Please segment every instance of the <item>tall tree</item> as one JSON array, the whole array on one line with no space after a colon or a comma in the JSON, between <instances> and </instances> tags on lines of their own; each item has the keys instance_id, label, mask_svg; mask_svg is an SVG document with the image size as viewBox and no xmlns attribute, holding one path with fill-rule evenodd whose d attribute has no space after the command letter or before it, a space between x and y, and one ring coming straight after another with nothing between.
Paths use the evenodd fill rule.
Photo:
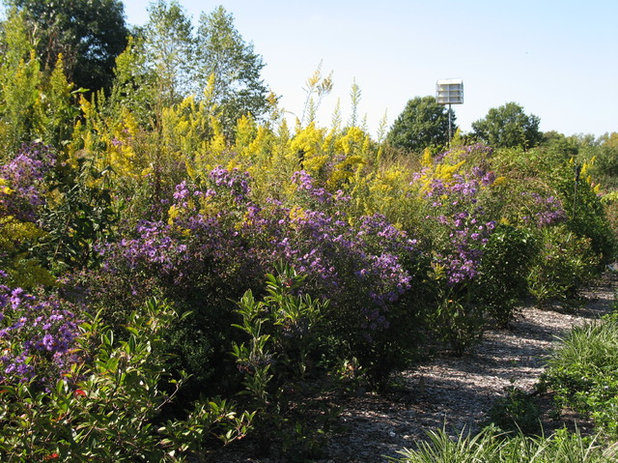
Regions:
<instances>
[{"instance_id":1,"label":"tall tree","mask_svg":"<svg viewBox=\"0 0 618 463\"><path fill-rule=\"evenodd\" d=\"M204 89L210 82L213 102L218 105L224 129L229 136L238 120L243 115L249 114L257 120L269 110L268 90L261 78L260 72L264 66L261 56L255 53L251 43L246 43L234 26L232 14L227 13L224 7L220 6L209 14L201 14L197 36L197 80Z\"/></svg>"},{"instance_id":2,"label":"tall tree","mask_svg":"<svg viewBox=\"0 0 618 463\"><path fill-rule=\"evenodd\" d=\"M543 136L539 129L540 119L534 115L526 115L522 107L514 102L510 102L497 108L491 108L485 118L477 121L472 124L473 136L494 147L513 147L520 146L526 149L537 145L542 142Z\"/></svg>"},{"instance_id":3,"label":"tall tree","mask_svg":"<svg viewBox=\"0 0 618 463\"><path fill-rule=\"evenodd\" d=\"M112 83L115 58L123 51L126 46L128 33L124 18L124 8L121 0L4 0L5 5L22 12L36 41L37 51L45 71L51 72L58 61L58 56L62 53L65 71L69 80L74 82L77 86L92 90L109 89Z\"/></svg>"},{"instance_id":4,"label":"tall tree","mask_svg":"<svg viewBox=\"0 0 618 463\"><path fill-rule=\"evenodd\" d=\"M195 58L195 43L191 21L186 15L182 7L174 0L169 3L164 0L158 0L149 7L149 20L142 30L143 40L135 44L143 47L144 58L143 63L151 75L154 86L154 90L165 107L178 102L184 97L192 93L196 90L194 82Z\"/></svg>"},{"instance_id":5,"label":"tall tree","mask_svg":"<svg viewBox=\"0 0 618 463\"><path fill-rule=\"evenodd\" d=\"M449 112L444 105L440 105L432 95L424 97L419 97L409 100L404 110L395 121L387 137L387 141L394 147L415 151L419 151L432 146L442 147L448 144ZM455 132L456 128L454 114L451 114L452 131Z\"/></svg>"}]
</instances>

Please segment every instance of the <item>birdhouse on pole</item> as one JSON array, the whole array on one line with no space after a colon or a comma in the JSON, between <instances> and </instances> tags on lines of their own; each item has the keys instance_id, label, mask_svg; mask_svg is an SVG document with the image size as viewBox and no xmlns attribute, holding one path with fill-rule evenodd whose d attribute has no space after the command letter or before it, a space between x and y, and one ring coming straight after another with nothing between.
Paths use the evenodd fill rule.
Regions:
<instances>
[{"instance_id":1,"label":"birdhouse on pole","mask_svg":"<svg viewBox=\"0 0 618 463\"><path fill-rule=\"evenodd\" d=\"M436 84L436 100L438 104L449 105L448 111L449 131L448 135L449 145L450 147L450 141L452 137L451 106L453 104L463 104L463 80L459 79L450 79L446 80L438 80Z\"/></svg>"}]
</instances>

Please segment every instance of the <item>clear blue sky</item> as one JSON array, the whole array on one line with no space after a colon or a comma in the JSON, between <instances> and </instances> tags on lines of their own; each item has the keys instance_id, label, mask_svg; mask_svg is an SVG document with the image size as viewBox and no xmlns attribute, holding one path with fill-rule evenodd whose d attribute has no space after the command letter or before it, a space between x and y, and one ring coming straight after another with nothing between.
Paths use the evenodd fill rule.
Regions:
<instances>
[{"instance_id":1,"label":"clear blue sky","mask_svg":"<svg viewBox=\"0 0 618 463\"><path fill-rule=\"evenodd\" d=\"M328 126L336 102L340 97L344 121L349 117L351 86L354 78L361 89L360 115L366 114L369 128L373 134L386 109L390 125L411 97L435 94L435 84L438 79L461 78L464 82L465 100L463 105L454 106L458 123L464 131L469 131L473 122L485 116L489 109L513 101L523 106L525 111L540 117L542 131L555 130L569 135L582 133L598 135L618 129L618 0L446 0L442 1L396 0L314 0L301 2L292 0L223 0L212 2L201 0L178 0L195 23L201 12L211 12L219 3L234 15L236 27L246 41L251 42L266 64L262 74L265 81L281 99L282 107L300 115L305 100L304 83L321 61L324 74L332 70L335 85L332 93L323 101L320 122ZM144 24L149 0L124 0L128 24Z\"/></svg>"}]
</instances>

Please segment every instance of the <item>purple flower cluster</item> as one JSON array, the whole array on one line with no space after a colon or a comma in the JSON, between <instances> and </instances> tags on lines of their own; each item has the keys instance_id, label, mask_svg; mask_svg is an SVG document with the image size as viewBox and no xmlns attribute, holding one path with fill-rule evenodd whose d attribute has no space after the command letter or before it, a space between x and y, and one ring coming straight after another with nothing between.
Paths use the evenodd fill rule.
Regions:
<instances>
[{"instance_id":1,"label":"purple flower cluster","mask_svg":"<svg viewBox=\"0 0 618 463\"><path fill-rule=\"evenodd\" d=\"M553 196L543 196L534 192L523 192L522 195L527 201L527 213L521 218L527 223L533 223L539 228L549 226L564 221L567 217L565 212L559 199Z\"/></svg>"},{"instance_id":2,"label":"purple flower cluster","mask_svg":"<svg viewBox=\"0 0 618 463\"><path fill-rule=\"evenodd\" d=\"M102 250L106 268L111 271L127 271L161 279L179 288L194 289L197 281L207 281L211 284L239 285L238 292L242 293L252 281L261 282L263 274L271 270L277 262L283 260L305 275L305 292L331 299L334 306L349 307L356 311L356 318L366 327L376 329L388 327L387 311L410 286L411 278L401 261L402 257L415 252L416 243L381 216L362 217L353 223L336 206L343 203L334 201L331 212L285 205L273 200L261 207L247 199L246 175L217 168L210 175L212 189L205 192L185 182L177 186L174 195L174 217L172 222L143 222L134 232L133 236L105 246ZM311 191L315 191L312 179L305 173L294 176ZM230 189L235 192L234 207L230 207L226 194ZM204 212L200 206L201 198L208 196L208 211ZM333 198L325 193L324 198Z\"/></svg>"},{"instance_id":3,"label":"purple flower cluster","mask_svg":"<svg viewBox=\"0 0 618 463\"><path fill-rule=\"evenodd\" d=\"M447 249L436 253L437 262L445 268L449 285L455 285L464 281L474 279L478 273L478 267L482 254L482 246L486 244L489 236L496 226L494 221L481 222L479 218L481 210L477 209L474 216L466 211L456 213L454 217L447 218L443 216L439 217L440 223L444 225L449 229Z\"/></svg>"},{"instance_id":4,"label":"purple flower cluster","mask_svg":"<svg viewBox=\"0 0 618 463\"><path fill-rule=\"evenodd\" d=\"M230 171L218 166L209 173L209 177L216 187L223 188L229 192L237 203L241 203L245 201L250 193L249 180L249 176L247 172L242 172L236 168Z\"/></svg>"},{"instance_id":5,"label":"purple flower cluster","mask_svg":"<svg viewBox=\"0 0 618 463\"><path fill-rule=\"evenodd\" d=\"M99 248L105 270L114 273L130 272L157 279L164 285L172 285L181 291L193 288L198 280L219 280L247 277L253 273L263 274L262 269L256 263L257 255L252 254L241 234L242 224L237 223L245 214L250 215L253 207L246 197L249 190L245 175L237 172L226 173L220 168L216 168L209 177L214 180L214 188L203 191L196 186L184 181L176 186L171 207L177 212L169 223L161 220L140 222L130 236L113 243L108 243ZM211 198L216 208L211 207L208 214L201 212L202 198ZM232 192L234 208L227 202L228 192ZM243 213L238 214L239 207Z\"/></svg>"},{"instance_id":6,"label":"purple flower cluster","mask_svg":"<svg viewBox=\"0 0 618 463\"><path fill-rule=\"evenodd\" d=\"M474 279L477 275L483 248L497 223L486 216L484 209L478 202L483 189L492 185L495 180L494 173L486 170L482 165L475 165L469 171L455 174L448 181L438 178L432 178L425 193L435 212L427 218L434 220L441 231L438 235L442 237L435 244L434 254L435 262L445 270L447 281L451 286ZM484 149L484 145L474 145L463 150L463 157L478 156L482 157L491 154L491 150ZM442 159L455 154L447 153ZM458 154L462 155L462 149L458 148Z\"/></svg>"},{"instance_id":7,"label":"purple flower cluster","mask_svg":"<svg viewBox=\"0 0 618 463\"><path fill-rule=\"evenodd\" d=\"M315 181L305 170L301 170L294 173L291 180L297 187L297 191L306 194L311 201L320 204L331 205L338 201L347 202L350 198L344 194L342 190L337 190L334 194L330 192L322 186L316 186Z\"/></svg>"},{"instance_id":8,"label":"purple flower cluster","mask_svg":"<svg viewBox=\"0 0 618 463\"><path fill-rule=\"evenodd\" d=\"M159 222L141 222L136 229L137 237L130 239L124 238L114 245L108 244L99 249L102 255L117 253L121 254L123 263L128 269L133 270L139 269L145 265L149 267L156 267L161 273L168 274L175 271L177 262L183 259L183 255L187 252L187 247L172 236L169 225ZM106 262L103 269L107 271L114 271L114 266Z\"/></svg>"},{"instance_id":9,"label":"purple flower cluster","mask_svg":"<svg viewBox=\"0 0 618 463\"><path fill-rule=\"evenodd\" d=\"M52 383L69 370L71 365L79 361L75 340L79 333L78 326L80 322L73 311L64 308L64 304L55 297L38 298L27 293L21 288L11 289L5 286L0 286L0 344L1 348L0 365L0 382L28 381L36 376L39 383Z\"/></svg>"},{"instance_id":10,"label":"purple flower cluster","mask_svg":"<svg viewBox=\"0 0 618 463\"><path fill-rule=\"evenodd\" d=\"M45 174L54 166L56 158L50 147L38 143L34 143L22 147L15 157L0 167L0 178L4 182L0 190L0 207L3 215L10 215L25 221L35 221L37 216L37 210L44 202L43 195Z\"/></svg>"}]
</instances>

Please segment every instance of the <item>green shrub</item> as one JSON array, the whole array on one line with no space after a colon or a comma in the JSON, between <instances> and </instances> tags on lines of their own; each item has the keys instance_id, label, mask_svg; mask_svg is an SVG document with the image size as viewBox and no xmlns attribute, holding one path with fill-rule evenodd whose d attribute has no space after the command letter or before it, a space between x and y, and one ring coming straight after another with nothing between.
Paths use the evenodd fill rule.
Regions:
<instances>
[{"instance_id":1,"label":"green shrub","mask_svg":"<svg viewBox=\"0 0 618 463\"><path fill-rule=\"evenodd\" d=\"M500 326L505 326L512 320L514 307L519 300L527 294L527 278L533 258L538 251L537 246L532 234L525 229L515 227L508 225L498 225L484 248L479 271L479 277L475 285L474 291L480 302L486 309L489 315L495 319Z\"/></svg>"},{"instance_id":2,"label":"green shrub","mask_svg":"<svg viewBox=\"0 0 618 463\"><path fill-rule=\"evenodd\" d=\"M324 444L323 423L316 423L303 407L303 401L310 392L312 382L318 384L325 372L320 369L318 362L325 326L324 322L328 301L313 300L309 295L299 294L304 278L288 266L280 265L276 275L267 274L266 294L261 301L256 301L251 290L247 290L239 302L237 311L243 322L234 326L243 331L248 338L245 342L233 344L233 353L239 370L244 374L244 388L252 408L257 410L255 436L264 451L276 449L285 457L297 461L310 457L318 456ZM323 413L322 421L327 420L329 414Z\"/></svg>"},{"instance_id":3,"label":"green shrub","mask_svg":"<svg viewBox=\"0 0 618 463\"><path fill-rule=\"evenodd\" d=\"M520 432L526 435L542 434L540 410L529 393L517 388L512 387L507 390L507 395L497 400L490 410L489 415L492 423L499 427L501 430L511 432Z\"/></svg>"},{"instance_id":4,"label":"green shrub","mask_svg":"<svg viewBox=\"0 0 618 463\"><path fill-rule=\"evenodd\" d=\"M555 298L562 299L574 296L578 288L591 280L596 273L599 261L591 246L590 239L579 237L562 225L541 230L540 251L534 263L528 278L529 285L531 294L541 303Z\"/></svg>"},{"instance_id":5,"label":"green shrub","mask_svg":"<svg viewBox=\"0 0 618 463\"><path fill-rule=\"evenodd\" d=\"M160 423L160 414L163 407L169 406L185 380L170 378L165 371L165 355L161 350L161 335L169 326L176 314L165 305L152 300L140 312L132 315L126 328L129 334L124 342L115 340L111 331L102 324L99 318L81 325L82 333L78 339L85 363L75 364L72 371L60 380L49 390L40 389L37 377L14 383L2 384L0 408L0 460L16 462L55 460L66 462L97 461L132 462L174 462L193 457L202 458L207 452L208 439L214 436L227 443L246 434L253 417L252 413L237 414L231 404L223 400L204 400L196 402L192 410L186 412L185 418Z\"/></svg>"}]
</instances>

